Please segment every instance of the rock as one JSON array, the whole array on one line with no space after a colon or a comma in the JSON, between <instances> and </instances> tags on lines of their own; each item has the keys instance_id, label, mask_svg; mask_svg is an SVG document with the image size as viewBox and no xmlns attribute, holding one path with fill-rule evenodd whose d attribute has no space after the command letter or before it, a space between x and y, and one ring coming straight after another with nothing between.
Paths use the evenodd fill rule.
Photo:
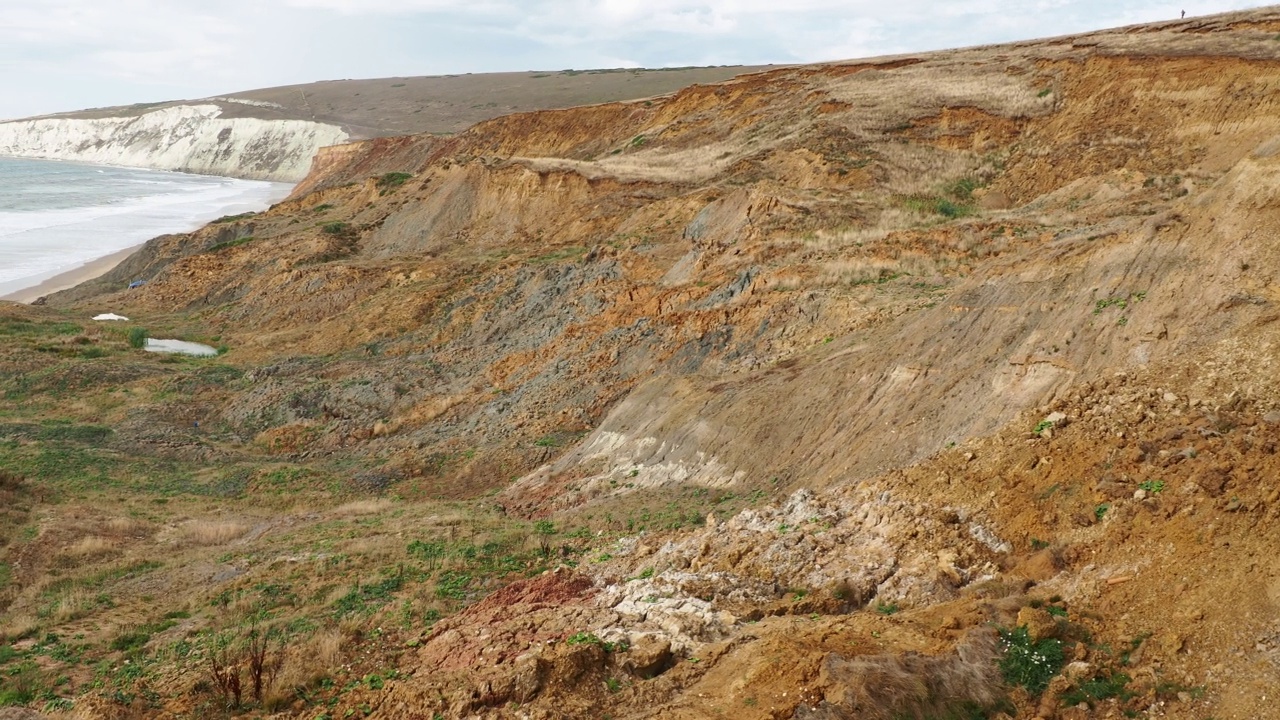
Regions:
<instances>
[{"instance_id":1,"label":"rock","mask_svg":"<svg viewBox=\"0 0 1280 720\"><path fill-rule=\"evenodd\" d=\"M1181 634L1171 631L1161 634L1157 639L1158 647L1162 654L1166 656L1170 656L1175 655L1182 651L1185 646L1185 639Z\"/></svg>"},{"instance_id":2,"label":"rock","mask_svg":"<svg viewBox=\"0 0 1280 720\"><path fill-rule=\"evenodd\" d=\"M1045 610L1041 608L1033 608L1028 606L1019 610L1016 622L1018 626L1023 626L1027 628L1029 637L1035 642L1046 638L1052 638L1057 634L1058 628L1056 619Z\"/></svg>"},{"instance_id":3,"label":"rock","mask_svg":"<svg viewBox=\"0 0 1280 720\"><path fill-rule=\"evenodd\" d=\"M642 678L649 679L655 677L670 668L672 664L672 654L670 641L654 635L643 635L634 639L630 647L626 652L621 664L623 668Z\"/></svg>"},{"instance_id":4,"label":"rock","mask_svg":"<svg viewBox=\"0 0 1280 720\"><path fill-rule=\"evenodd\" d=\"M1276 424L1280 424L1280 410L1274 410L1265 414L1262 418L1265 423L1274 425Z\"/></svg>"},{"instance_id":5,"label":"rock","mask_svg":"<svg viewBox=\"0 0 1280 720\"><path fill-rule=\"evenodd\" d=\"M1177 395L1171 392L1166 392L1163 396L1163 400L1167 403L1176 403L1179 399Z\"/></svg>"},{"instance_id":6,"label":"rock","mask_svg":"<svg viewBox=\"0 0 1280 720\"><path fill-rule=\"evenodd\" d=\"M1044 549L1033 554L1019 563L1014 570L1016 574L1027 579L1040 582L1050 579L1058 574L1060 567L1054 553L1048 549Z\"/></svg>"},{"instance_id":7,"label":"rock","mask_svg":"<svg viewBox=\"0 0 1280 720\"><path fill-rule=\"evenodd\" d=\"M1211 496L1217 497L1222 494L1229 479L1228 473L1222 467L1211 467L1203 470L1195 476L1194 481L1198 486Z\"/></svg>"},{"instance_id":8,"label":"rock","mask_svg":"<svg viewBox=\"0 0 1280 720\"><path fill-rule=\"evenodd\" d=\"M1075 682L1091 677L1093 672L1092 665L1083 661L1073 661L1066 666L1063 671L1063 675L1070 681Z\"/></svg>"},{"instance_id":9,"label":"rock","mask_svg":"<svg viewBox=\"0 0 1280 720\"><path fill-rule=\"evenodd\" d=\"M1053 412L1044 418L1044 422L1050 423L1056 426L1064 424L1067 419L1067 414L1060 412Z\"/></svg>"},{"instance_id":10,"label":"rock","mask_svg":"<svg viewBox=\"0 0 1280 720\"><path fill-rule=\"evenodd\" d=\"M1141 501L1145 500L1147 497L1147 491L1141 488L1135 491L1133 496L1134 500Z\"/></svg>"}]
</instances>

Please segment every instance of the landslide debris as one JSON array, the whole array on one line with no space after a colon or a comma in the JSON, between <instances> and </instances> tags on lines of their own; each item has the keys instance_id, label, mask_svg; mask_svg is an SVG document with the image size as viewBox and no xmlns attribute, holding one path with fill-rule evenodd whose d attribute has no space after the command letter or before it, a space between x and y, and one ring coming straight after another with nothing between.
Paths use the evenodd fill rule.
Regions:
<instances>
[{"instance_id":1,"label":"landslide debris","mask_svg":"<svg viewBox=\"0 0 1280 720\"><path fill-rule=\"evenodd\" d=\"M154 240L114 272L32 308L5 306L0 468L48 490L6 529L8 681L16 703L101 717L204 716L264 711L287 716L549 718L1268 717L1277 680L1276 452L1280 422L1275 295L1278 166L1269 92L1280 80L1279 14L1268 9L1045 41L763 72L650 100L505 116L453 136L385 139L331 149L290 199L265 212ZM89 327L83 319L110 306L155 331L223 347L218 359L167 361L129 351L128 328ZM254 669L278 668L258 698Z\"/></svg>"}]
</instances>

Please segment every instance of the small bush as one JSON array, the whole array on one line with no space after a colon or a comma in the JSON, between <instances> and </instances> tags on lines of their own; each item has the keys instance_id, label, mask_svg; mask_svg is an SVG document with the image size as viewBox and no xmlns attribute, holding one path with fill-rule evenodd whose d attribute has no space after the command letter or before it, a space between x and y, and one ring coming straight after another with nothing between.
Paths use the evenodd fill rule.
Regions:
<instances>
[{"instance_id":1,"label":"small bush","mask_svg":"<svg viewBox=\"0 0 1280 720\"><path fill-rule=\"evenodd\" d=\"M217 243L209 247L208 252L213 253L247 244L256 239L252 236L248 236L240 238Z\"/></svg>"},{"instance_id":2,"label":"small bush","mask_svg":"<svg viewBox=\"0 0 1280 720\"><path fill-rule=\"evenodd\" d=\"M230 215L221 217L212 221L211 224L222 224L239 221L250 218L256 215L256 212L248 212L240 214Z\"/></svg>"},{"instance_id":3,"label":"small bush","mask_svg":"<svg viewBox=\"0 0 1280 720\"><path fill-rule=\"evenodd\" d=\"M334 222L324 223L321 227L322 232L331 235L340 236L352 233L352 226L345 222L336 221Z\"/></svg>"},{"instance_id":4,"label":"small bush","mask_svg":"<svg viewBox=\"0 0 1280 720\"><path fill-rule=\"evenodd\" d=\"M1092 678L1083 681L1075 688L1066 692L1062 696L1063 703L1068 706L1074 706L1086 701L1091 707L1098 701L1114 698L1126 699L1132 694L1125 688L1131 679L1123 673L1113 673L1108 670Z\"/></svg>"},{"instance_id":5,"label":"small bush","mask_svg":"<svg viewBox=\"0 0 1280 720\"><path fill-rule=\"evenodd\" d=\"M110 644L111 650L123 652L127 653L145 646L151 637L149 633L142 631L129 631L121 634L114 638Z\"/></svg>"},{"instance_id":6,"label":"small bush","mask_svg":"<svg viewBox=\"0 0 1280 720\"><path fill-rule=\"evenodd\" d=\"M382 175L376 182L376 186L380 188L383 195L388 194L403 185L414 176L410 173L398 172L392 172Z\"/></svg>"},{"instance_id":7,"label":"small bush","mask_svg":"<svg viewBox=\"0 0 1280 720\"><path fill-rule=\"evenodd\" d=\"M145 347L148 336L148 331L144 328L138 327L134 327L129 330L127 335L128 343L132 348L140 349Z\"/></svg>"},{"instance_id":8,"label":"small bush","mask_svg":"<svg viewBox=\"0 0 1280 720\"><path fill-rule=\"evenodd\" d=\"M1023 687L1035 695L1042 693L1048 686L1053 677L1059 673L1065 661L1065 657L1061 641L1048 638L1037 641L1032 640L1026 627L1020 627L1014 630L1001 630L1000 635L1005 653L999 664L1004 678L1009 684Z\"/></svg>"}]
</instances>

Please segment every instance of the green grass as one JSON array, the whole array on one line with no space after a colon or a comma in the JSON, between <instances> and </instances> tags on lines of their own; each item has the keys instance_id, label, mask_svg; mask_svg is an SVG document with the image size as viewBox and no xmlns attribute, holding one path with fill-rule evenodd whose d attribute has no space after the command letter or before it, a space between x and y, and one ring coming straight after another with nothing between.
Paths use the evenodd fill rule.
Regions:
<instances>
[{"instance_id":1,"label":"green grass","mask_svg":"<svg viewBox=\"0 0 1280 720\"><path fill-rule=\"evenodd\" d=\"M891 603L887 604L883 603L877 603L876 608L877 613L884 615L893 615L900 611L900 607L895 603Z\"/></svg>"},{"instance_id":2,"label":"green grass","mask_svg":"<svg viewBox=\"0 0 1280 720\"><path fill-rule=\"evenodd\" d=\"M999 664L1004 679L1011 685L1022 687L1034 695L1042 693L1048 686L1053 677L1059 673L1065 662L1065 658L1062 641L1048 638L1033 642L1026 627L1019 627L1013 630L1000 630L1000 636L1005 653Z\"/></svg>"},{"instance_id":3,"label":"green grass","mask_svg":"<svg viewBox=\"0 0 1280 720\"><path fill-rule=\"evenodd\" d=\"M1132 695L1127 689L1127 684L1131 681L1130 677L1122 673L1114 673L1110 671L1105 671L1087 680L1082 681L1074 688L1064 693L1061 697L1064 706L1074 706L1083 703L1087 703L1093 708L1098 701L1115 698L1126 699Z\"/></svg>"},{"instance_id":4,"label":"green grass","mask_svg":"<svg viewBox=\"0 0 1280 720\"><path fill-rule=\"evenodd\" d=\"M545 254L531 258L528 262L531 264L548 264L565 260L576 259L580 258L587 253L587 249L584 247L575 246L571 247L561 248Z\"/></svg>"},{"instance_id":5,"label":"green grass","mask_svg":"<svg viewBox=\"0 0 1280 720\"><path fill-rule=\"evenodd\" d=\"M213 220L211 224L221 224L239 221L253 217L258 213L254 212L248 212L244 213L224 216L217 219Z\"/></svg>"},{"instance_id":6,"label":"green grass","mask_svg":"<svg viewBox=\"0 0 1280 720\"><path fill-rule=\"evenodd\" d=\"M217 243L209 247L206 252L213 253L247 244L255 240L254 236L249 236Z\"/></svg>"},{"instance_id":7,"label":"green grass","mask_svg":"<svg viewBox=\"0 0 1280 720\"><path fill-rule=\"evenodd\" d=\"M129 329L127 337L128 343L131 348L140 349L145 347L148 336L148 331L144 328L138 327L134 327Z\"/></svg>"},{"instance_id":8,"label":"green grass","mask_svg":"<svg viewBox=\"0 0 1280 720\"><path fill-rule=\"evenodd\" d=\"M333 614L337 617L342 617L354 614L366 614L390 601L394 593L402 589L404 582L403 577L399 574L382 579L374 583L355 586L345 595L337 600L332 607Z\"/></svg>"},{"instance_id":9,"label":"green grass","mask_svg":"<svg viewBox=\"0 0 1280 720\"><path fill-rule=\"evenodd\" d=\"M0 318L0 336L63 336L76 335L83 332L83 327L74 323L46 321L37 322L16 318Z\"/></svg>"},{"instance_id":10,"label":"green grass","mask_svg":"<svg viewBox=\"0 0 1280 720\"><path fill-rule=\"evenodd\" d=\"M956 219L975 214L975 208L970 204L939 196L918 195L908 197L902 200L902 205L906 208L917 212L940 215L948 219Z\"/></svg>"},{"instance_id":11,"label":"green grass","mask_svg":"<svg viewBox=\"0 0 1280 720\"><path fill-rule=\"evenodd\" d=\"M390 172L380 176L376 182L376 186L381 189L381 194L386 195L403 185L409 180L413 178L413 174L401 172Z\"/></svg>"}]
</instances>

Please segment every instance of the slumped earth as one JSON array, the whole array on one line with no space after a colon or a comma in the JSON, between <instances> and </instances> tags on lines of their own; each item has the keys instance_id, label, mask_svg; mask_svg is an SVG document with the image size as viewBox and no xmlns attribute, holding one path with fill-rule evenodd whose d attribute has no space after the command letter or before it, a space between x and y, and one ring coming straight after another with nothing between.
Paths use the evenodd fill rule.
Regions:
<instances>
[{"instance_id":1,"label":"slumped earth","mask_svg":"<svg viewBox=\"0 0 1280 720\"><path fill-rule=\"evenodd\" d=\"M293 197L262 214L224 219L192 234L157 238L106 276L32 306L0 307L0 475L3 569L0 701L66 717L529 718L1272 718L1280 675L1277 321L1280 13L1267 9L1037 42L761 72L652 99L498 117L453 136L383 138L325 151ZM150 355L135 346L147 336L201 342L221 352L213 358ZM87 320L107 310L129 316L129 324Z\"/></svg>"}]
</instances>

